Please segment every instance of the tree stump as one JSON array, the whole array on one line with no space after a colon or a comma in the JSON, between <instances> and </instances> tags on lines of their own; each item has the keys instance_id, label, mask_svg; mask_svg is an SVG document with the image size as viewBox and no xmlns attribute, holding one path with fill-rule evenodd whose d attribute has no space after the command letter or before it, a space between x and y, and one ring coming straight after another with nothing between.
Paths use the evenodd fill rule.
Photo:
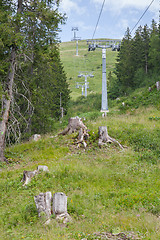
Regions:
<instances>
[{"instance_id":1,"label":"tree stump","mask_svg":"<svg viewBox=\"0 0 160 240\"><path fill-rule=\"evenodd\" d=\"M87 130L87 128L82 121L80 117L79 119L78 115L77 117L73 117L69 119L68 126L58 135L63 134L61 135L71 134L76 131L82 128L82 129Z\"/></svg>"},{"instance_id":2,"label":"tree stump","mask_svg":"<svg viewBox=\"0 0 160 240\"><path fill-rule=\"evenodd\" d=\"M44 165L40 165L37 167L37 171L40 171L49 172L48 167Z\"/></svg>"},{"instance_id":3,"label":"tree stump","mask_svg":"<svg viewBox=\"0 0 160 240\"><path fill-rule=\"evenodd\" d=\"M53 196L53 201L51 192L47 192L45 193L41 193L37 196L34 197L34 199L38 213L38 216L41 217L44 215L47 220L45 224L49 224L50 222L50 218L52 210L50 209L53 209L53 214L55 214L55 217L57 221L61 221L60 222L65 224L66 223L72 221L71 217L70 216L67 212L67 197L64 193L60 192L55 193Z\"/></svg>"},{"instance_id":4,"label":"tree stump","mask_svg":"<svg viewBox=\"0 0 160 240\"><path fill-rule=\"evenodd\" d=\"M24 171L23 173L23 177L21 181L22 182L24 182L23 186L27 185L31 180L32 176L33 177L41 171L49 172L48 167L44 165L39 165L37 168L37 170L31 171Z\"/></svg>"},{"instance_id":5,"label":"tree stump","mask_svg":"<svg viewBox=\"0 0 160 240\"><path fill-rule=\"evenodd\" d=\"M83 145L85 149L87 145L85 141L86 140L87 140L89 136L87 132L87 128L82 121L82 119L77 116L78 117L73 117L69 119L68 125L59 135L63 134L61 135L71 134L75 132L75 131L79 131L78 139L76 143L77 145L78 143L77 147L80 147L80 144L84 144Z\"/></svg>"},{"instance_id":6,"label":"tree stump","mask_svg":"<svg viewBox=\"0 0 160 240\"><path fill-rule=\"evenodd\" d=\"M56 220L64 223L64 224L73 220L71 218L70 216L67 212L67 197L64 193L60 192L58 192L53 195L53 213L55 214L56 218Z\"/></svg>"},{"instance_id":7,"label":"tree stump","mask_svg":"<svg viewBox=\"0 0 160 240\"><path fill-rule=\"evenodd\" d=\"M52 196L51 192L47 192L45 193L41 193L37 196L34 197L34 199L38 212L38 216L41 217L44 212L45 217L48 219L51 215L51 204Z\"/></svg>"},{"instance_id":8,"label":"tree stump","mask_svg":"<svg viewBox=\"0 0 160 240\"><path fill-rule=\"evenodd\" d=\"M38 172L38 170L33 170L35 171L24 171L23 173L23 177L21 181L22 182L24 182L23 186L27 185L31 180L31 178L35 176Z\"/></svg>"},{"instance_id":9,"label":"tree stump","mask_svg":"<svg viewBox=\"0 0 160 240\"><path fill-rule=\"evenodd\" d=\"M67 197L64 193L60 192L58 192L54 194L53 197L53 213L56 215L64 213L67 213Z\"/></svg>"},{"instance_id":10,"label":"tree stump","mask_svg":"<svg viewBox=\"0 0 160 240\"><path fill-rule=\"evenodd\" d=\"M106 126L100 126L98 132L99 138L98 145L101 149L102 145L106 145L108 143L114 143L118 144L121 149L124 149L120 143L116 140L113 138L112 138L108 135L108 131Z\"/></svg>"}]
</instances>

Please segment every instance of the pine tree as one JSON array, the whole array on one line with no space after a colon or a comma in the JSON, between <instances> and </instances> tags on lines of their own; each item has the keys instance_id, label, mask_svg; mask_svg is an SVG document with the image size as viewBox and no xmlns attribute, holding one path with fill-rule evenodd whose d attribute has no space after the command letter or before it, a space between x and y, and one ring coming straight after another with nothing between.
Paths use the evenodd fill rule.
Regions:
<instances>
[{"instance_id":1,"label":"pine tree","mask_svg":"<svg viewBox=\"0 0 160 240\"><path fill-rule=\"evenodd\" d=\"M146 75L148 72L148 59L150 44L150 31L147 25L145 25L142 32L142 39L143 43L142 41L143 56L142 63L143 61L143 67L145 70Z\"/></svg>"},{"instance_id":2,"label":"pine tree","mask_svg":"<svg viewBox=\"0 0 160 240\"><path fill-rule=\"evenodd\" d=\"M134 74L134 68L132 59L133 57L132 53L133 49L133 41L131 37L129 28L128 27L125 36L122 41L121 48L120 53L119 51L116 67L116 76L117 74L119 88L121 93L126 93L130 91L130 90L133 86L133 81L132 81Z\"/></svg>"},{"instance_id":3,"label":"pine tree","mask_svg":"<svg viewBox=\"0 0 160 240\"><path fill-rule=\"evenodd\" d=\"M142 61L144 53L143 52L142 46L143 42L142 35L142 28L141 26L136 30L135 35L133 39L133 56L134 60L133 62L135 66L136 69L144 67L143 66Z\"/></svg>"}]
</instances>

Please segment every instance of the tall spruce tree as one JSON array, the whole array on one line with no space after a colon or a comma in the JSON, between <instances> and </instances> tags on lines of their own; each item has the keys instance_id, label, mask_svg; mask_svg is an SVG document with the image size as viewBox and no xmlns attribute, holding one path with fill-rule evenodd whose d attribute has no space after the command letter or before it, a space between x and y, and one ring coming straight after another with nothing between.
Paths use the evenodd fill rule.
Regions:
<instances>
[{"instance_id":1,"label":"tall spruce tree","mask_svg":"<svg viewBox=\"0 0 160 240\"><path fill-rule=\"evenodd\" d=\"M133 39L133 60L134 60L133 62L137 71L138 68L143 68L142 60L143 58L144 53L143 52L142 45L143 41L142 36L142 28L141 26L136 30L135 35Z\"/></svg>"},{"instance_id":2,"label":"tall spruce tree","mask_svg":"<svg viewBox=\"0 0 160 240\"><path fill-rule=\"evenodd\" d=\"M142 32L142 42L143 56L142 60L144 69L146 74L148 73L148 58L149 54L150 42L150 30L147 25L145 25Z\"/></svg>"},{"instance_id":3,"label":"tall spruce tree","mask_svg":"<svg viewBox=\"0 0 160 240\"><path fill-rule=\"evenodd\" d=\"M134 66L135 71L133 79L134 85L133 84L133 89L134 89L142 85L143 79L145 74L144 61L144 57L145 55L143 45L143 39L142 35L143 29L141 26L136 30L135 35L133 38L133 52L132 50L133 56L133 61L132 63Z\"/></svg>"},{"instance_id":4,"label":"tall spruce tree","mask_svg":"<svg viewBox=\"0 0 160 240\"><path fill-rule=\"evenodd\" d=\"M132 81L134 74L134 67L132 59L133 57L132 53L133 49L133 40L132 40L129 28L127 28L127 30L121 44L121 49L118 55L116 66L116 74L118 79L119 89L122 94L125 93L127 93L133 86L133 81Z\"/></svg>"}]
</instances>

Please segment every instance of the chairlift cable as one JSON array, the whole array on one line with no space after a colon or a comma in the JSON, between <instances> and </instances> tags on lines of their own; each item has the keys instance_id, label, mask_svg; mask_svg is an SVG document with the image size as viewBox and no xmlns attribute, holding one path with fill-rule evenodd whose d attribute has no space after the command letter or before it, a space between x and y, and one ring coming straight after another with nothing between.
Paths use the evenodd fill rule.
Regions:
<instances>
[{"instance_id":1,"label":"chairlift cable","mask_svg":"<svg viewBox=\"0 0 160 240\"><path fill-rule=\"evenodd\" d=\"M102 5L99 15L96 25L92 38L92 40L93 40L95 33L97 29L98 24L102 13L105 1L106 0L104 0L102 4Z\"/></svg>"},{"instance_id":2,"label":"chairlift cable","mask_svg":"<svg viewBox=\"0 0 160 240\"><path fill-rule=\"evenodd\" d=\"M148 10L154 1L155 0L152 0L150 4L148 6L144 12L135 25L132 29L130 33L132 33L132 32L136 27L145 14Z\"/></svg>"}]
</instances>

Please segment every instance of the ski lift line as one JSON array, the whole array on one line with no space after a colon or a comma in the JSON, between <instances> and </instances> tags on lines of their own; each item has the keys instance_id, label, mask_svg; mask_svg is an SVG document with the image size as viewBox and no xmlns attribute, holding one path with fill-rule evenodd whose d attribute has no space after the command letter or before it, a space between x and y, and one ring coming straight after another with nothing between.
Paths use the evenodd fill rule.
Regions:
<instances>
[{"instance_id":1,"label":"ski lift line","mask_svg":"<svg viewBox=\"0 0 160 240\"><path fill-rule=\"evenodd\" d=\"M96 31L97 29L98 24L102 13L105 1L106 0L104 0L102 4L102 5L99 15L96 25L92 38L93 39Z\"/></svg>"},{"instance_id":2,"label":"ski lift line","mask_svg":"<svg viewBox=\"0 0 160 240\"><path fill-rule=\"evenodd\" d=\"M130 33L132 33L132 32L136 27L145 14L148 10L154 1L155 0L152 0L150 4L148 6L144 12L135 25L132 29Z\"/></svg>"}]
</instances>

